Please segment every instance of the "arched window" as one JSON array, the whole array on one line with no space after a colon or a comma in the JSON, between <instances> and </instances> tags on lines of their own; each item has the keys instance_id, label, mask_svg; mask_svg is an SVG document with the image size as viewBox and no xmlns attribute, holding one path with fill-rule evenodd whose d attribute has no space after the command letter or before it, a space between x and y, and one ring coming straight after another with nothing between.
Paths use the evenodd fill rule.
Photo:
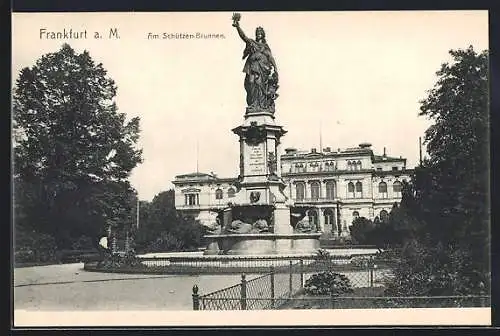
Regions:
<instances>
[{"instance_id":1,"label":"arched window","mask_svg":"<svg viewBox=\"0 0 500 336\"><path fill-rule=\"evenodd\" d=\"M235 189L231 187L231 188L228 189L227 193L229 198L231 198L235 196Z\"/></svg>"},{"instance_id":2,"label":"arched window","mask_svg":"<svg viewBox=\"0 0 500 336\"><path fill-rule=\"evenodd\" d=\"M223 197L223 193L221 189L217 189L215 193L215 196L217 200L222 199Z\"/></svg>"},{"instance_id":3,"label":"arched window","mask_svg":"<svg viewBox=\"0 0 500 336\"><path fill-rule=\"evenodd\" d=\"M335 183L334 181L328 181L326 184L326 198L330 200L331 200L335 199L336 195L335 196L336 192Z\"/></svg>"},{"instance_id":4,"label":"arched window","mask_svg":"<svg viewBox=\"0 0 500 336\"><path fill-rule=\"evenodd\" d=\"M356 170L361 170L362 166L361 168L362 165L360 160L359 159L356 163Z\"/></svg>"},{"instance_id":5,"label":"arched window","mask_svg":"<svg viewBox=\"0 0 500 336\"><path fill-rule=\"evenodd\" d=\"M352 170L352 165L351 161L347 161L347 166L348 170Z\"/></svg>"},{"instance_id":6,"label":"arched window","mask_svg":"<svg viewBox=\"0 0 500 336\"><path fill-rule=\"evenodd\" d=\"M320 197L320 186L319 182L312 182L311 185L311 198L314 200L318 200Z\"/></svg>"},{"instance_id":7,"label":"arched window","mask_svg":"<svg viewBox=\"0 0 500 336\"><path fill-rule=\"evenodd\" d=\"M395 181L393 184L393 191L395 195L395 197L401 197L402 191L402 183L399 181Z\"/></svg>"},{"instance_id":8,"label":"arched window","mask_svg":"<svg viewBox=\"0 0 500 336\"><path fill-rule=\"evenodd\" d=\"M389 216L387 211L385 210L381 210L379 215L380 219L382 222L386 222L387 221Z\"/></svg>"},{"instance_id":9,"label":"arched window","mask_svg":"<svg viewBox=\"0 0 500 336\"><path fill-rule=\"evenodd\" d=\"M362 183L358 181L359 182L356 182L355 188L356 194L356 198L362 198L362 191L363 193Z\"/></svg>"},{"instance_id":10,"label":"arched window","mask_svg":"<svg viewBox=\"0 0 500 336\"><path fill-rule=\"evenodd\" d=\"M383 198L387 198L387 184L384 182L380 182L378 187L380 196Z\"/></svg>"},{"instance_id":11,"label":"arched window","mask_svg":"<svg viewBox=\"0 0 500 336\"><path fill-rule=\"evenodd\" d=\"M334 224L334 213L332 209L325 209L323 213L324 215L324 221L325 225L332 225ZM333 230L333 226L332 227L332 232Z\"/></svg>"},{"instance_id":12,"label":"arched window","mask_svg":"<svg viewBox=\"0 0 500 336\"><path fill-rule=\"evenodd\" d=\"M358 211L353 211L352 216L353 216L353 220L359 218L360 216Z\"/></svg>"},{"instance_id":13,"label":"arched window","mask_svg":"<svg viewBox=\"0 0 500 336\"><path fill-rule=\"evenodd\" d=\"M355 189L354 184L353 182L349 182L347 186L348 191L347 196L349 198L354 198L354 193Z\"/></svg>"},{"instance_id":14,"label":"arched window","mask_svg":"<svg viewBox=\"0 0 500 336\"><path fill-rule=\"evenodd\" d=\"M305 188L303 183L297 183L296 186L296 200L302 201L304 199L305 195Z\"/></svg>"},{"instance_id":15,"label":"arched window","mask_svg":"<svg viewBox=\"0 0 500 336\"><path fill-rule=\"evenodd\" d=\"M308 213L308 217L309 221L313 226L317 228L318 222L318 214L316 210L309 210Z\"/></svg>"}]
</instances>

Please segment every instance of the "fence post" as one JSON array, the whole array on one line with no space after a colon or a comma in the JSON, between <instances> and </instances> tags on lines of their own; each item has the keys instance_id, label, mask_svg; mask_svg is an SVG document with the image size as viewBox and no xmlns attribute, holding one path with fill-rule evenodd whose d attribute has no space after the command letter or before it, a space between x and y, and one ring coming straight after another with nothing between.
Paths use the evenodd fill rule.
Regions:
<instances>
[{"instance_id":1,"label":"fence post","mask_svg":"<svg viewBox=\"0 0 500 336\"><path fill-rule=\"evenodd\" d=\"M373 273L374 269L373 264L373 256L370 256L369 265L368 263L369 271L369 277L370 287L373 287Z\"/></svg>"},{"instance_id":2,"label":"fence post","mask_svg":"<svg viewBox=\"0 0 500 336\"><path fill-rule=\"evenodd\" d=\"M331 294L330 298L331 296L330 304L331 302L331 309L335 309L335 302L336 296L333 294Z\"/></svg>"},{"instance_id":3,"label":"fence post","mask_svg":"<svg viewBox=\"0 0 500 336\"><path fill-rule=\"evenodd\" d=\"M275 271L274 266L271 266L270 269L270 282L271 298L271 302L272 306L271 306L274 310L275 306Z\"/></svg>"},{"instance_id":4,"label":"fence post","mask_svg":"<svg viewBox=\"0 0 500 336\"><path fill-rule=\"evenodd\" d=\"M289 262L289 297L292 297L293 291L293 262L291 259Z\"/></svg>"},{"instance_id":5,"label":"fence post","mask_svg":"<svg viewBox=\"0 0 500 336\"><path fill-rule=\"evenodd\" d=\"M240 298L241 310L246 310L247 308L247 298L246 285L247 283L245 274L242 274L241 277L241 289Z\"/></svg>"},{"instance_id":6,"label":"fence post","mask_svg":"<svg viewBox=\"0 0 500 336\"><path fill-rule=\"evenodd\" d=\"M301 290L304 286L304 262L302 258L300 261L300 284Z\"/></svg>"},{"instance_id":7,"label":"fence post","mask_svg":"<svg viewBox=\"0 0 500 336\"><path fill-rule=\"evenodd\" d=\"M193 310L199 310L199 297L200 299L198 292L198 286L196 285L194 285L192 289L192 294L193 306Z\"/></svg>"}]
</instances>

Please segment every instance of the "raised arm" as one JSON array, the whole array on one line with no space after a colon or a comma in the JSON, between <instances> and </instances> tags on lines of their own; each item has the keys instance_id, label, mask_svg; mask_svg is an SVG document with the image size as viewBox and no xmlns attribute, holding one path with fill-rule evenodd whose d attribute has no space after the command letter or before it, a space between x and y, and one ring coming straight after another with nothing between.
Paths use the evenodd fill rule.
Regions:
<instances>
[{"instance_id":1,"label":"raised arm","mask_svg":"<svg viewBox=\"0 0 500 336\"><path fill-rule=\"evenodd\" d=\"M240 27L238 22L236 22L232 25L235 27L236 27L238 33L241 39L246 43L250 42L249 41L249 38L245 35L243 31Z\"/></svg>"}]
</instances>

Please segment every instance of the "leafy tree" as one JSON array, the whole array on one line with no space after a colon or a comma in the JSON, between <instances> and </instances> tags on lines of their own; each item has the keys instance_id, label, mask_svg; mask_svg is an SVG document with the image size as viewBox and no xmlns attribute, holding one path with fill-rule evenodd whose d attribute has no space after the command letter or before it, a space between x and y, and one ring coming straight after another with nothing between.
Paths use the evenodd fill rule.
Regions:
<instances>
[{"instance_id":1,"label":"leafy tree","mask_svg":"<svg viewBox=\"0 0 500 336\"><path fill-rule=\"evenodd\" d=\"M372 237L373 231L375 227L372 221L364 217L358 217L353 220L353 223L350 227L350 234L355 243L362 244L370 244L373 242Z\"/></svg>"},{"instance_id":2,"label":"leafy tree","mask_svg":"<svg viewBox=\"0 0 500 336\"><path fill-rule=\"evenodd\" d=\"M453 50L449 52L454 62L443 64L437 73L438 79L435 86L421 103L421 115L429 118L435 122L425 133L425 140L429 156L420 167L416 168L412 183L413 193L405 207L419 224L415 236L416 240L407 247L401 269L396 270L395 282L401 288L412 288L411 293L455 293L466 294L483 293L488 289L490 276L489 263L489 174L488 89L488 51L477 53L470 47L465 50Z\"/></svg>"},{"instance_id":3,"label":"leafy tree","mask_svg":"<svg viewBox=\"0 0 500 336\"><path fill-rule=\"evenodd\" d=\"M59 247L68 248L76 238L82 235L96 238L105 225L120 222L126 214L129 196L133 191L127 179L131 171L141 160L141 151L135 147L139 136L139 117L127 121L124 113L119 113L115 101L117 87L101 64L96 64L86 50L79 55L67 43L59 51L43 55L33 66L22 69L16 82L13 98L13 112L15 140L14 145L15 193L17 227L35 228L56 237Z\"/></svg>"},{"instance_id":4,"label":"leafy tree","mask_svg":"<svg viewBox=\"0 0 500 336\"><path fill-rule=\"evenodd\" d=\"M151 203L144 203L144 206L141 205L141 224L136 233L135 241L139 250L151 252L156 252L170 250L183 250L196 248L202 245L203 241L203 235L206 234L206 229L192 218L181 216L179 212L175 209L175 194L173 189L159 193L154 197Z\"/></svg>"}]
</instances>

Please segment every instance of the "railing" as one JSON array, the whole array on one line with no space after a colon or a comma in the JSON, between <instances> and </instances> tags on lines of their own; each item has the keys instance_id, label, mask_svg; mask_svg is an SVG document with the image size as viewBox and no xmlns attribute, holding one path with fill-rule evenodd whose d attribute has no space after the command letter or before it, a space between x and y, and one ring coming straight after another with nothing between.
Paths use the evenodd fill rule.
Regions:
<instances>
[{"instance_id":1,"label":"railing","mask_svg":"<svg viewBox=\"0 0 500 336\"><path fill-rule=\"evenodd\" d=\"M376 309L399 308L457 308L480 307L488 307L492 304L490 296L410 296L406 297L372 296L361 296L357 297L351 296L305 296L301 297L290 298L285 304L280 307L282 309Z\"/></svg>"},{"instance_id":2,"label":"railing","mask_svg":"<svg viewBox=\"0 0 500 336\"><path fill-rule=\"evenodd\" d=\"M242 274L240 283L236 285L203 295L199 295L197 285L193 286L193 310L252 310L273 309L282 305L299 292L303 288L304 282L303 263L298 263L294 264L290 260L287 273L281 273L275 272L274 266L269 269L269 273L248 281L245 274Z\"/></svg>"},{"instance_id":3,"label":"railing","mask_svg":"<svg viewBox=\"0 0 500 336\"><path fill-rule=\"evenodd\" d=\"M310 198L292 198L292 200L296 203L305 203L324 202L335 202L339 200L339 198L337 197L314 197Z\"/></svg>"},{"instance_id":4,"label":"railing","mask_svg":"<svg viewBox=\"0 0 500 336\"><path fill-rule=\"evenodd\" d=\"M355 256L329 256L327 262L313 255L309 256L281 256L277 257L263 256L239 256L235 255L215 256L181 257L140 257L141 262L145 269L150 269L157 272L176 274L217 274L224 273L228 274L233 273L269 273L270 267L274 267L274 271L277 273L287 272L289 263L302 263L306 272L311 272L323 270L328 267L334 267L338 270L349 271L349 270L358 271L366 268L355 263L358 259L368 258L371 254L360 254ZM385 263L380 263L379 267L384 267Z\"/></svg>"},{"instance_id":5,"label":"railing","mask_svg":"<svg viewBox=\"0 0 500 336\"><path fill-rule=\"evenodd\" d=\"M289 259L286 271L277 272L275 267L270 267L268 273L251 280L246 280L246 275L242 274L240 283L205 295L199 295L197 285L193 286L193 292L192 297L194 310L244 310L267 309L365 309L388 308L439 308L488 307L492 304L490 296L410 296L402 297L384 296L384 283L391 274L390 269L377 269L374 259L370 258L367 263L359 263L358 268L348 271L339 269L338 265L333 264L330 260L317 260L306 265L302 260L295 264ZM304 295L304 287L311 275L322 271L332 271L340 273L348 278L354 295L350 294L323 296Z\"/></svg>"}]
</instances>

